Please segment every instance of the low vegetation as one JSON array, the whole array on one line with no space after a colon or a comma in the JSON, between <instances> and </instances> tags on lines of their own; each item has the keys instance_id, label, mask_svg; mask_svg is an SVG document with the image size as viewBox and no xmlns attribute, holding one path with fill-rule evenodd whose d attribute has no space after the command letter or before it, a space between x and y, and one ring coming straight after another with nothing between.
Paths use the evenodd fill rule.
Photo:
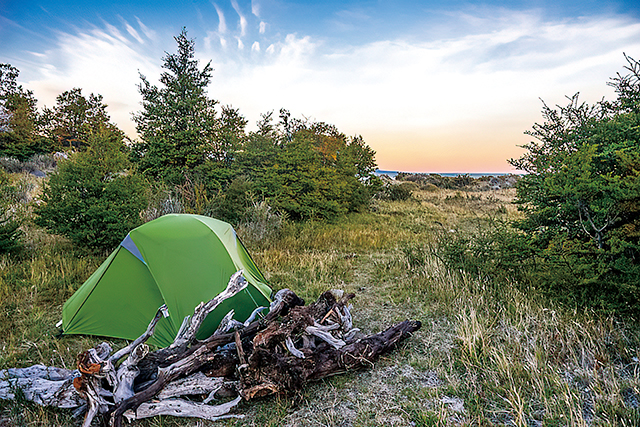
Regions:
<instances>
[{"instance_id":1,"label":"low vegetation","mask_svg":"<svg viewBox=\"0 0 640 427\"><path fill-rule=\"evenodd\" d=\"M415 190L407 201L374 200L373 212L350 214L338 223L312 221L297 223L272 218L264 207L255 207L254 222L239 227L241 236L275 289L290 288L309 301L328 288L340 288L357 293L353 314L365 332L376 332L389 323L415 317L423 322L423 327L412 339L368 370L353 372L317 383L300 394L266 399L243 406L240 411L248 415L242 420L220 422L215 425L264 426L487 425L594 426L635 425L640 421L640 333L635 322L584 310L572 310L554 302L534 290L525 291L506 275L499 282L478 271L450 267L444 260L447 242L462 234L483 235L494 222L518 218L513 189L483 192L438 189L434 191ZM27 226L24 239L26 248L19 256L3 256L0 283L0 368L28 366L35 363L73 367L76 354L101 340L87 337L55 336L63 303L103 259L74 253L71 242ZM76 425L70 414L18 401L0 402L0 425ZM134 423L143 426L193 425L187 420L164 418Z\"/></svg>"}]
</instances>

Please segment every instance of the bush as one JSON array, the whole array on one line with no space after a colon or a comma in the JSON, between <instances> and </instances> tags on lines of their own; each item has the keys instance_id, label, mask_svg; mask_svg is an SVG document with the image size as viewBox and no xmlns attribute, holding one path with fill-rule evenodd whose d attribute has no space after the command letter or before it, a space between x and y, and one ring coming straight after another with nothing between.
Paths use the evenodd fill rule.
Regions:
<instances>
[{"instance_id":1,"label":"bush","mask_svg":"<svg viewBox=\"0 0 640 427\"><path fill-rule=\"evenodd\" d=\"M406 182L397 184L393 183L387 183L379 194L379 198L384 200L397 201L404 201L409 200L412 196L415 185L412 183Z\"/></svg>"},{"instance_id":2,"label":"bush","mask_svg":"<svg viewBox=\"0 0 640 427\"><path fill-rule=\"evenodd\" d=\"M535 249L538 262L535 273L534 285L552 296L580 307L592 306L604 311L640 313L640 193L640 76L640 62L627 57L629 74L625 76L618 75L611 83L618 94L618 100L590 105L579 102L577 94L569 99L568 105L555 108L543 105L544 123L535 125L529 134L537 140L524 146L527 151L521 158L510 161L513 165L527 173L517 182L517 202L525 215L517 225L527 238L529 245Z\"/></svg>"},{"instance_id":3,"label":"bush","mask_svg":"<svg viewBox=\"0 0 640 427\"><path fill-rule=\"evenodd\" d=\"M94 251L102 251L112 249L124 238L129 230L141 224L140 212L147 206L144 180L132 172L126 156L123 152L124 146L120 134L103 130L91 135L89 150L73 155L67 160L61 161L57 172L52 175L44 190L40 200L41 204L35 211L37 224L45 227L55 233L67 236L76 246Z\"/></svg>"},{"instance_id":4,"label":"bush","mask_svg":"<svg viewBox=\"0 0 640 427\"><path fill-rule=\"evenodd\" d=\"M534 252L528 243L523 234L512 228L506 219L498 217L486 219L478 219L475 227L472 231L464 232L460 230L442 230L438 233L437 242L432 251L451 271L462 273L481 278L492 283L499 284L504 282L515 283L525 286L530 283L533 268L535 264Z\"/></svg>"},{"instance_id":5,"label":"bush","mask_svg":"<svg viewBox=\"0 0 640 427\"><path fill-rule=\"evenodd\" d=\"M21 224L16 220L9 218L0 218L0 254L2 254L16 251L22 247L20 240L23 233L19 228Z\"/></svg>"},{"instance_id":6,"label":"bush","mask_svg":"<svg viewBox=\"0 0 640 427\"><path fill-rule=\"evenodd\" d=\"M245 241L257 244L265 244L276 240L280 236L285 219L282 215L274 211L272 207L268 205L264 200L258 203L254 203L245 211L245 217L240 223L237 228L238 234L242 236Z\"/></svg>"},{"instance_id":7,"label":"bush","mask_svg":"<svg viewBox=\"0 0 640 427\"><path fill-rule=\"evenodd\" d=\"M142 221L146 223L167 214L178 213L184 213L184 209L180 197L175 190L173 191L168 188L165 184L159 183L160 184L148 188L147 193L148 206L140 214Z\"/></svg>"},{"instance_id":8,"label":"bush","mask_svg":"<svg viewBox=\"0 0 640 427\"><path fill-rule=\"evenodd\" d=\"M30 173L38 170L41 171L53 171L56 167L56 162L52 155L46 154L34 154L32 157L25 161L21 161L13 157L0 157L0 167L9 173Z\"/></svg>"}]
</instances>

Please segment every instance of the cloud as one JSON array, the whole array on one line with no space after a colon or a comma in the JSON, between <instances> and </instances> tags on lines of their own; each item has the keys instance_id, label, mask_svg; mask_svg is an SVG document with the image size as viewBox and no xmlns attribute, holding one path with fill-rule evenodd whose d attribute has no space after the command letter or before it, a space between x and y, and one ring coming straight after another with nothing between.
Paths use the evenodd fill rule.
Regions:
<instances>
[{"instance_id":1,"label":"cloud","mask_svg":"<svg viewBox=\"0 0 640 427\"><path fill-rule=\"evenodd\" d=\"M238 15L239 17L240 37L244 37L246 35L246 31L248 23L246 18L245 17L242 13L236 0L231 0L231 2L232 6Z\"/></svg>"},{"instance_id":2,"label":"cloud","mask_svg":"<svg viewBox=\"0 0 640 427\"><path fill-rule=\"evenodd\" d=\"M251 2L251 6L252 14L257 17L259 18L260 16L260 11L261 7L259 3L257 1L253 0Z\"/></svg>"},{"instance_id":3,"label":"cloud","mask_svg":"<svg viewBox=\"0 0 640 427\"><path fill-rule=\"evenodd\" d=\"M161 48L155 48L148 43L143 45L139 38L128 32L130 39L112 25L105 25L105 29L92 28L72 34L63 32L56 33L56 46L36 56L39 64L29 75L34 76L24 86L33 90L41 105L51 106L55 104L55 98L64 91L77 87L82 88L85 95L92 93L101 94L108 105L108 111L112 119L126 132L131 135L135 135L135 129L131 119L131 112L139 110L140 100L136 86L140 81L138 70L149 76L150 81L157 81L161 71L158 59L161 55Z\"/></svg>"},{"instance_id":4,"label":"cloud","mask_svg":"<svg viewBox=\"0 0 640 427\"><path fill-rule=\"evenodd\" d=\"M260 52L260 46L259 42L256 41L252 44L251 51L256 52Z\"/></svg>"},{"instance_id":5,"label":"cloud","mask_svg":"<svg viewBox=\"0 0 640 427\"><path fill-rule=\"evenodd\" d=\"M360 9L345 9L336 12L330 22L336 31L353 31L366 25L371 25L371 15Z\"/></svg>"},{"instance_id":6,"label":"cloud","mask_svg":"<svg viewBox=\"0 0 640 427\"><path fill-rule=\"evenodd\" d=\"M151 40L156 40L156 32L150 29L145 25L142 22L138 17L135 17L138 24L141 30L146 37Z\"/></svg>"},{"instance_id":7,"label":"cloud","mask_svg":"<svg viewBox=\"0 0 640 427\"><path fill-rule=\"evenodd\" d=\"M571 20L545 21L536 13L527 14L518 12L509 19L504 15L479 19L486 30L441 40L422 41L406 37L354 46L337 48L319 40L290 34L282 41L269 46L266 51L273 54L262 63L246 67L220 65L218 79L225 82L215 96L237 107L253 121L263 112L282 107L290 108L294 114L303 114L335 124L348 134L362 133L366 140L376 141L374 148L388 159L397 158L396 152L413 153L404 162L414 161L412 169L417 171L419 162L434 171L436 163L448 162L448 169L455 168L455 160L467 167L476 160L493 156L493 162L485 161L494 171L509 169L504 159L519 156L520 149L516 147L528 141L523 132L540 119L540 96L552 104L564 102L564 96L580 91L588 102L596 102L604 95L613 96L612 90L605 84L624 62L622 52L640 51L640 23L621 16L582 18Z\"/></svg>"},{"instance_id":8,"label":"cloud","mask_svg":"<svg viewBox=\"0 0 640 427\"><path fill-rule=\"evenodd\" d=\"M124 24L127 31L138 43L143 44L145 43L139 34L127 21L122 18L121 19L122 23Z\"/></svg>"},{"instance_id":9,"label":"cloud","mask_svg":"<svg viewBox=\"0 0 640 427\"><path fill-rule=\"evenodd\" d=\"M259 25L259 32L260 34L264 34L266 31L267 24L263 21L261 21Z\"/></svg>"},{"instance_id":10,"label":"cloud","mask_svg":"<svg viewBox=\"0 0 640 427\"><path fill-rule=\"evenodd\" d=\"M218 33L222 35L226 33L227 32L227 28L225 19L224 14L222 10L217 4L213 3L214 7L216 10L219 20L218 29Z\"/></svg>"}]
</instances>

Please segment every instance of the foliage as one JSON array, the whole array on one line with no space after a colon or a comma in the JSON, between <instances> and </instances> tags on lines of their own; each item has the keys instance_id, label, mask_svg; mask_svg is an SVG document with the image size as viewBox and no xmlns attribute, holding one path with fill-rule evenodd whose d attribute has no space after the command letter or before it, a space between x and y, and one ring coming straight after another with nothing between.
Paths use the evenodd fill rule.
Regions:
<instances>
[{"instance_id":1,"label":"foliage","mask_svg":"<svg viewBox=\"0 0 640 427\"><path fill-rule=\"evenodd\" d=\"M142 75L139 87L143 108L134 117L141 140L134 148L136 155L134 159L138 162L141 172L150 177L159 178L174 184L182 183L185 173L204 163L207 158L224 158L229 144L234 144L234 131L227 135L223 143L219 145L216 138L219 122L214 108L218 101L207 98L206 89L210 81L212 69L210 63L206 64L202 70L198 70L198 61L194 59L195 41L187 38L187 32L183 29L180 35L175 37L178 47L177 53L167 53L163 60L164 71L160 78L161 87L154 86ZM236 126L241 126L230 108L226 116L229 122Z\"/></svg>"},{"instance_id":2,"label":"foliage","mask_svg":"<svg viewBox=\"0 0 640 427\"><path fill-rule=\"evenodd\" d=\"M69 147L82 150L87 144L92 134L98 130L102 131L109 130L115 133L122 133L111 122L101 95L90 94L88 98L82 95L82 89L76 88L64 92L56 98L56 105L51 109L45 108L40 117L41 129L47 144L49 151L57 151Z\"/></svg>"},{"instance_id":3,"label":"foliage","mask_svg":"<svg viewBox=\"0 0 640 427\"><path fill-rule=\"evenodd\" d=\"M53 174L45 188L40 200L42 204L34 210L37 215L36 223L55 233L69 237L75 245L95 251L112 249L125 237L128 231L141 223L140 212L146 207L145 186L144 180L134 173L125 153L122 139L108 129L90 134L88 150L72 155L69 160L60 161L57 172Z\"/></svg>"},{"instance_id":4,"label":"foliage","mask_svg":"<svg viewBox=\"0 0 640 427\"><path fill-rule=\"evenodd\" d=\"M255 203L265 201L277 211L297 220L311 218L331 218L367 207L372 195L376 192L378 183L373 174L375 167L374 153L359 136L348 138L332 125L293 118L287 110L280 110L279 122L274 125L272 112L263 115L256 132L246 133L247 120L232 106L223 106L218 116L216 109L217 101L207 97L206 89L210 82L212 70L209 62L201 70L194 58L195 44L184 29L175 39L178 46L177 53L167 54L163 59L163 72L160 79L161 87L153 85L143 76L139 89L143 99L143 109L134 116L141 141L133 146L133 158L146 176L163 181L174 188L185 211L217 216L236 224L245 218L244 212Z\"/></svg>"},{"instance_id":5,"label":"foliage","mask_svg":"<svg viewBox=\"0 0 640 427\"><path fill-rule=\"evenodd\" d=\"M246 418L216 421L221 426L343 425L360 426L385 425L450 425L635 426L640 424L640 331L636 321L585 311L567 310L530 290L524 294L510 279L488 285L485 275L460 274L433 256L438 235L445 239L462 234L491 234L484 227L500 229L506 219L494 214L505 210L516 216L512 190L498 190L490 197L460 190L416 191L413 196L424 203L378 201L379 211L348 214L335 222L319 221L287 222L267 245L244 243L275 289L289 288L310 301L327 289L338 288L357 294L354 300L355 326L370 334L388 323L416 317L426 326L390 356L380 360L370 370L353 372L310 385L298 397L272 397L246 403ZM27 257L0 257L0 369L37 364L75 367L76 355L104 340L100 337L56 336L61 306L105 258L77 255L67 240L27 227ZM78 424L71 412L0 400L0 423L53 426ZM166 417L135 422L136 426L193 426L193 419ZM117 340L112 345L117 348L127 344Z\"/></svg>"},{"instance_id":6,"label":"foliage","mask_svg":"<svg viewBox=\"0 0 640 427\"><path fill-rule=\"evenodd\" d=\"M244 217L236 229L246 245L254 246L267 243L274 244L280 236L286 220L283 215L275 212L264 200L258 203L254 203L246 209Z\"/></svg>"},{"instance_id":7,"label":"foliage","mask_svg":"<svg viewBox=\"0 0 640 427\"><path fill-rule=\"evenodd\" d=\"M5 106L6 100L2 99L0 102L0 133L11 132L10 121L11 123L12 114Z\"/></svg>"},{"instance_id":8,"label":"foliage","mask_svg":"<svg viewBox=\"0 0 640 427\"><path fill-rule=\"evenodd\" d=\"M408 182L397 183L397 184L389 182L390 183L386 183L379 194L379 197L382 199L394 201L404 201L409 200L412 196L413 191L416 186Z\"/></svg>"},{"instance_id":9,"label":"foliage","mask_svg":"<svg viewBox=\"0 0 640 427\"><path fill-rule=\"evenodd\" d=\"M433 173L427 174L420 173L412 174L413 173L399 172L396 177L396 181L404 181L413 182L422 186L432 185L444 189L470 189L476 184L476 180L468 174L464 174L453 176L445 176Z\"/></svg>"},{"instance_id":10,"label":"foliage","mask_svg":"<svg viewBox=\"0 0 640 427\"><path fill-rule=\"evenodd\" d=\"M37 117L36 102L32 92L17 84L18 70L9 64L0 64L0 125L3 129L0 133L0 155L14 157L24 160L36 153L41 152L40 139L36 133L36 125Z\"/></svg>"},{"instance_id":11,"label":"foliage","mask_svg":"<svg viewBox=\"0 0 640 427\"><path fill-rule=\"evenodd\" d=\"M373 174L375 167L374 153L359 136L348 138L334 126L320 122L309 122L291 118L287 110L281 110L281 119L277 127L270 124L270 115L265 115L258 132L250 134L242 152L237 155L237 166L239 173L251 178L253 193L260 199L266 200L272 206L295 220L313 218L333 219L348 212L358 211L367 208L372 195L377 191L379 182Z\"/></svg>"},{"instance_id":12,"label":"foliage","mask_svg":"<svg viewBox=\"0 0 640 427\"><path fill-rule=\"evenodd\" d=\"M629 76L619 76L611 82L619 96L615 102L602 102L592 105L578 102L578 94L570 98L568 105L554 109L545 104L543 110L544 123L536 123L529 134L538 140L523 146L528 151L519 159L511 160L511 164L528 173L518 183L517 202L526 216L516 225L524 231L541 262L542 270L556 273L539 276L539 285L553 295L572 300L578 306L594 305L603 309L621 311L638 311L640 301L640 108L635 103L638 99L640 69L637 61L627 57Z\"/></svg>"}]
</instances>

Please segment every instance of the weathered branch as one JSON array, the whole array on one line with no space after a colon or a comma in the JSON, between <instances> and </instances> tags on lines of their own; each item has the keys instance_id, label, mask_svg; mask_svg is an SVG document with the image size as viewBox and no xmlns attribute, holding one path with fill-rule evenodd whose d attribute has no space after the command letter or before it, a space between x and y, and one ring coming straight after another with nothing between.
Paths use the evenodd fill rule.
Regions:
<instances>
[{"instance_id":1,"label":"weathered branch","mask_svg":"<svg viewBox=\"0 0 640 427\"><path fill-rule=\"evenodd\" d=\"M232 275L225 290L219 294L207 303L202 302L195 310L193 315L188 322L188 326L179 332L174 341L167 349L178 349L183 348L195 340L195 336L206 317L221 303L225 300L235 295L245 288L248 284L246 280L243 276L243 271L241 270Z\"/></svg>"},{"instance_id":2,"label":"weathered branch","mask_svg":"<svg viewBox=\"0 0 640 427\"><path fill-rule=\"evenodd\" d=\"M143 335L110 357L111 347L104 343L79 355L76 371L36 366L24 370L0 370L0 398L13 398L11 391L18 387L23 389L27 398L41 404L80 409L76 413L86 412L82 427L89 427L94 417L100 414L109 414L111 425L121 427L123 418L130 420L167 415L215 420L242 416L229 414L241 401L276 393L298 392L310 381L372 365L379 355L389 350L420 328L420 321L405 321L377 334L360 339L361 331L354 327L349 300L355 295L336 290L323 293L316 302L308 305L290 290L281 290L275 296L266 316L258 318L259 309L244 323L233 321L233 310L225 318L225 324L209 337L201 341L195 340L195 335L204 318L223 301L243 289L246 283L239 272L233 276L226 290L208 302L200 304L185 321L174 343L166 348L150 353L145 342L152 334L162 312L158 312ZM215 399L225 397L233 400L217 405L208 404ZM129 355L116 369L116 364L124 355ZM191 396L188 401L182 396Z\"/></svg>"},{"instance_id":3,"label":"weathered branch","mask_svg":"<svg viewBox=\"0 0 640 427\"><path fill-rule=\"evenodd\" d=\"M153 334L156 326L159 321L162 317L168 317L168 313L166 304L164 304L160 307L159 307L154 317L143 334L131 343L115 353L109 358L110 362L115 365L119 360L141 344L146 342Z\"/></svg>"},{"instance_id":4,"label":"weathered branch","mask_svg":"<svg viewBox=\"0 0 640 427\"><path fill-rule=\"evenodd\" d=\"M229 415L229 412L238 405L241 400L241 396L227 403L218 405L210 405L202 403L197 403L179 399L167 399L152 403L146 402L140 405L135 412L131 410L125 413L124 416L129 421L163 415L169 415L179 417L194 417L214 421L231 418L243 418L243 415Z\"/></svg>"}]
</instances>

